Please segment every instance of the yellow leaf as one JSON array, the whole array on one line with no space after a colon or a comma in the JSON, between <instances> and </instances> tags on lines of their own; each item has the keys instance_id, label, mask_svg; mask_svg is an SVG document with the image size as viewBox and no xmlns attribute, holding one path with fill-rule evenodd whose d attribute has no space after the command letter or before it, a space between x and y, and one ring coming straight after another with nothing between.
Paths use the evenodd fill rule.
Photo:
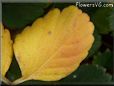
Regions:
<instances>
[{"instance_id":1,"label":"yellow leaf","mask_svg":"<svg viewBox=\"0 0 114 86\"><path fill-rule=\"evenodd\" d=\"M8 29L4 29L3 25L1 23L0 27L1 26L2 35L1 39L2 37L2 56L1 61L2 59L1 64L1 68L2 72L1 70L2 78L2 80L7 83L9 83L9 82L5 77L5 75L8 70L11 63L12 58L13 54L12 41L10 37L10 33Z\"/></svg>"},{"instance_id":2,"label":"yellow leaf","mask_svg":"<svg viewBox=\"0 0 114 86\"><path fill-rule=\"evenodd\" d=\"M14 84L16 84L32 79L36 80L49 81L54 81L59 80L65 77L70 74L75 70L77 69L77 68L85 57L87 56L88 52L88 51L91 47L94 40L93 34L94 28L94 26L92 22L90 22L90 18L89 17L86 13L82 13L82 11L76 7L74 6L70 6L66 8L61 12L60 11L60 10L56 8L48 12L49 13L45 16L36 20L32 25L33 26L27 26L22 33L18 34L15 39L15 42L13 46L15 55L20 67L22 73L22 77L14 82Z\"/></svg>"}]
</instances>

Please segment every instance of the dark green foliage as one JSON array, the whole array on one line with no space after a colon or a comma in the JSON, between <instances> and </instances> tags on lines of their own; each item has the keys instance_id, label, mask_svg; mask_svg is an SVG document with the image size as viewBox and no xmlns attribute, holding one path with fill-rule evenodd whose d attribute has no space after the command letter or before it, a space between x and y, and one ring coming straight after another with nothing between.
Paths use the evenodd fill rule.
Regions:
<instances>
[{"instance_id":1,"label":"dark green foliage","mask_svg":"<svg viewBox=\"0 0 114 86\"><path fill-rule=\"evenodd\" d=\"M112 52L108 49L106 51L102 53L100 52L99 52L96 54L95 54L93 62L93 64L97 64L109 69L112 69L113 67L113 56Z\"/></svg>"},{"instance_id":2,"label":"dark green foliage","mask_svg":"<svg viewBox=\"0 0 114 86\"><path fill-rule=\"evenodd\" d=\"M88 57L92 56L95 52L98 52L96 51L100 48L102 40L101 41L101 36L96 29L94 32L94 41L93 45L90 50L89 53Z\"/></svg>"},{"instance_id":3,"label":"dark green foliage","mask_svg":"<svg viewBox=\"0 0 114 86\"><path fill-rule=\"evenodd\" d=\"M85 64L83 65L82 65L74 72L70 75L61 81L68 82L108 82L111 80L111 76L112 75L106 74L106 69L97 65Z\"/></svg>"},{"instance_id":4,"label":"dark green foliage","mask_svg":"<svg viewBox=\"0 0 114 86\"><path fill-rule=\"evenodd\" d=\"M19 4L15 4L9 3L11 4L3 4L3 21L4 25L10 28L11 29L16 29L23 28L27 25L32 23L35 19L42 15L43 15L44 11L43 9L49 4L35 4L37 3L33 4L35 3L30 4L26 4L26 5L23 3Z\"/></svg>"},{"instance_id":5,"label":"dark green foliage","mask_svg":"<svg viewBox=\"0 0 114 86\"><path fill-rule=\"evenodd\" d=\"M110 26L111 23L110 20L111 22L110 17L112 17L113 13L112 15L112 8L99 8L95 13L94 15L93 13L93 18L92 19L94 23L97 28L96 28L99 32L99 33L103 34L107 34L112 31L114 31L114 28L113 30Z\"/></svg>"}]
</instances>

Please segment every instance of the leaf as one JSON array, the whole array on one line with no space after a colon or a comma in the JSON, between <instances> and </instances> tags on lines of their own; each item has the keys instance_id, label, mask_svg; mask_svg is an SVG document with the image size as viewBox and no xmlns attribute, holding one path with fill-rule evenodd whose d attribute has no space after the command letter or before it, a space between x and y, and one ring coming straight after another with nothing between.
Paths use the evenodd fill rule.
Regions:
<instances>
[{"instance_id":1,"label":"leaf","mask_svg":"<svg viewBox=\"0 0 114 86\"><path fill-rule=\"evenodd\" d=\"M54 3L52 4L54 8L58 8L62 10L63 9L66 7L67 7L71 5L75 5L75 3Z\"/></svg>"},{"instance_id":2,"label":"leaf","mask_svg":"<svg viewBox=\"0 0 114 86\"><path fill-rule=\"evenodd\" d=\"M73 82L71 83L75 82L74 83L82 82L86 83L87 82L101 82L99 83L104 82L110 82L112 78L112 76L110 74L106 73L106 69L102 67L97 65L85 64L83 65L82 65L74 72L69 76L62 80L60 81L62 82L69 83Z\"/></svg>"},{"instance_id":3,"label":"leaf","mask_svg":"<svg viewBox=\"0 0 114 86\"><path fill-rule=\"evenodd\" d=\"M113 8L110 16L109 18L110 20L110 26L114 33L114 10Z\"/></svg>"},{"instance_id":4,"label":"leaf","mask_svg":"<svg viewBox=\"0 0 114 86\"><path fill-rule=\"evenodd\" d=\"M76 7L74 6L70 6L66 8L61 12L60 11L60 10L56 8L50 11L45 17L37 19L32 25L33 26L27 26L22 32L16 36L15 41L13 46L15 55L20 67L22 73L22 77L19 79L13 82L13 84L17 84L23 82L27 80L31 80L31 79L35 80L50 81L56 81L61 79L65 77L75 70L79 65L82 60L87 56L88 52L88 51L91 47L94 40L93 34L94 26L90 21L88 15L84 13Z\"/></svg>"},{"instance_id":5,"label":"leaf","mask_svg":"<svg viewBox=\"0 0 114 86\"><path fill-rule=\"evenodd\" d=\"M111 35L114 37L114 9L112 10L109 20L110 18L110 26L113 31Z\"/></svg>"},{"instance_id":6,"label":"leaf","mask_svg":"<svg viewBox=\"0 0 114 86\"><path fill-rule=\"evenodd\" d=\"M11 81L13 81L21 77L22 75L21 76L21 71L20 70L17 62L15 58L13 56L12 62L8 71L6 74L6 77ZM16 71L15 72L15 70L16 70Z\"/></svg>"},{"instance_id":7,"label":"leaf","mask_svg":"<svg viewBox=\"0 0 114 86\"><path fill-rule=\"evenodd\" d=\"M101 45L101 41L102 43L101 38L101 34L100 36L97 30L94 31L94 36L95 40L92 47L91 48L89 52L88 57L90 57L95 53L97 52Z\"/></svg>"},{"instance_id":8,"label":"leaf","mask_svg":"<svg viewBox=\"0 0 114 86\"><path fill-rule=\"evenodd\" d=\"M96 28L99 32L99 33L103 34L107 34L112 31L114 31L110 26L110 22L111 24L109 17L111 16L112 8L99 8L95 13L92 18L93 23L95 24Z\"/></svg>"},{"instance_id":9,"label":"leaf","mask_svg":"<svg viewBox=\"0 0 114 86\"><path fill-rule=\"evenodd\" d=\"M3 16L3 21L4 25L11 29L19 29L23 28L27 25L32 23L33 21L44 13L44 10L42 10L46 7L47 7L48 4L42 3L43 4L33 3L25 3L27 4L23 3L14 3L16 4L10 3L8 4L4 3L2 8L3 10L2 14L3 14L2 18Z\"/></svg>"},{"instance_id":10,"label":"leaf","mask_svg":"<svg viewBox=\"0 0 114 86\"><path fill-rule=\"evenodd\" d=\"M114 30L111 34L112 37L114 37Z\"/></svg>"},{"instance_id":11,"label":"leaf","mask_svg":"<svg viewBox=\"0 0 114 86\"><path fill-rule=\"evenodd\" d=\"M78 7L86 13L88 13L88 15L92 17L94 14L98 9L98 7ZM84 4L88 4L89 2L81 2ZM91 5L92 3L92 2L90 3ZM93 2L93 3L94 3L95 2Z\"/></svg>"},{"instance_id":12,"label":"leaf","mask_svg":"<svg viewBox=\"0 0 114 86\"><path fill-rule=\"evenodd\" d=\"M97 64L103 66L103 67L112 69L113 65L113 54L112 53L108 48L105 52L101 53L102 52L97 53L94 57L93 64Z\"/></svg>"},{"instance_id":13,"label":"leaf","mask_svg":"<svg viewBox=\"0 0 114 86\"><path fill-rule=\"evenodd\" d=\"M1 38L2 38L2 61L1 61L1 75L2 75L2 81L4 81L5 83L10 83L10 81L5 78L5 75L9 68L10 65L11 64L12 56L13 56L12 41L10 37L10 33L8 29L4 29L4 27L2 25L0 25L1 27L0 29L2 29L2 37ZM1 31L1 30L0 31Z\"/></svg>"},{"instance_id":14,"label":"leaf","mask_svg":"<svg viewBox=\"0 0 114 86\"><path fill-rule=\"evenodd\" d=\"M29 80L27 81L26 81L22 83L18 84L19 85L58 85L59 83L59 81L48 81L48 82L36 80Z\"/></svg>"}]
</instances>

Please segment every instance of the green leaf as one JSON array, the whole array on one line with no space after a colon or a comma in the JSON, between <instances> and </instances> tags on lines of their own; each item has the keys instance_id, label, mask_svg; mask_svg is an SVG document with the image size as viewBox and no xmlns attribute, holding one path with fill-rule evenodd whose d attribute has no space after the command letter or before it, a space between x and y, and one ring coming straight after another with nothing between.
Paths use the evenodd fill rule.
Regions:
<instances>
[{"instance_id":1,"label":"green leaf","mask_svg":"<svg viewBox=\"0 0 114 86\"><path fill-rule=\"evenodd\" d=\"M111 75L106 73L106 69L97 65L85 64L83 65L81 65L78 69L68 76L61 80L57 81L51 81L47 82L43 81L33 80L26 81L20 84L21 85L54 85L69 84L74 83L74 84L82 82L86 83L87 82L110 82L112 78L112 76Z\"/></svg>"},{"instance_id":2,"label":"green leaf","mask_svg":"<svg viewBox=\"0 0 114 86\"><path fill-rule=\"evenodd\" d=\"M112 8L99 8L95 13L92 18L93 23L94 23L97 28L96 28L99 32L99 33L103 34L107 34L112 31L114 30L110 27L110 23L111 23L109 18L112 14Z\"/></svg>"},{"instance_id":3,"label":"green leaf","mask_svg":"<svg viewBox=\"0 0 114 86\"><path fill-rule=\"evenodd\" d=\"M83 12L87 13L90 17L91 19L91 16L95 13L98 8L99 7L89 7L91 8L85 7L79 7ZM84 5L86 3L87 4L90 2L84 2ZM91 2L90 4L92 4ZM83 2L82 1L82 3L83 3Z\"/></svg>"},{"instance_id":4,"label":"green leaf","mask_svg":"<svg viewBox=\"0 0 114 86\"><path fill-rule=\"evenodd\" d=\"M62 10L63 9L68 6L73 5L75 5L75 3L53 3L53 7L56 8L58 8Z\"/></svg>"},{"instance_id":5,"label":"green leaf","mask_svg":"<svg viewBox=\"0 0 114 86\"><path fill-rule=\"evenodd\" d=\"M111 34L114 38L114 8L113 10L110 17L110 26L113 31Z\"/></svg>"},{"instance_id":6,"label":"green leaf","mask_svg":"<svg viewBox=\"0 0 114 86\"><path fill-rule=\"evenodd\" d=\"M111 34L112 37L114 37L114 30Z\"/></svg>"},{"instance_id":7,"label":"green leaf","mask_svg":"<svg viewBox=\"0 0 114 86\"><path fill-rule=\"evenodd\" d=\"M51 86L52 85L56 85L60 83L55 81L50 82L52 81L46 81L48 82L44 81L33 80L30 80L26 81L22 83L18 84L21 85L47 85Z\"/></svg>"},{"instance_id":8,"label":"green leaf","mask_svg":"<svg viewBox=\"0 0 114 86\"><path fill-rule=\"evenodd\" d=\"M114 10L113 8L110 16L110 26L113 31L114 31Z\"/></svg>"},{"instance_id":9,"label":"green leaf","mask_svg":"<svg viewBox=\"0 0 114 86\"><path fill-rule=\"evenodd\" d=\"M17 29L24 28L25 26L30 24L39 17L43 15L44 11L43 9L46 7L47 7L48 4L44 3L40 4L42 3L38 4L40 3L18 3L12 4L14 3L7 3L9 4L5 3L4 3L2 8L3 10L2 14L3 16L2 15L3 20L3 24L7 27L11 29Z\"/></svg>"},{"instance_id":10,"label":"green leaf","mask_svg":"<svg viewBox=\"0 0 114 86\"><path fill-rule=\"evenodd\" d=\"M74 72L67 77L60 81L68 83L66 82L77 82L75 83L80 82L107 82L111 81L112 78L111 75L110 75L106 73L106 69L104 69L104 68L97 65L85 64L87 65L82 65Z\"/></svg>"},{"instance_id":11,"label":"green leaf","mask_svg":"<svg viewBox=\"0 0 114 86\"><path fill-rule=\"evenodd\" d=\"M100 36L97 30L95 30L94 33L94 42L89 52L88 57L92 56L93 54L97 52L100 47L102 42L101 39L101 34Z\"/></svg>"},{"instance_id":12,"label":"green leaf","mask_svg":"<svg viewBox=\"0 0 114 86\"><path fill-rule=\"evenodd\" d=\"M105 52L101 53L102 52L97 53L94 57L93 64L97 64L103 66L103 67L112 69L113 67L113 54L112 53L108 48Z\"/></svg>"},{"instance_id":13,"label":"green leaf","mask_svg":"<svg viewBox=\"0 0 114 86\"><path fill-rule=\"evenodd\" d=\"M18 64L15 58L13 56L12 62L8 71L6 74L6 77L11 81L13 81L21 77L21 72Z\"/></svg>"}]
</instances>

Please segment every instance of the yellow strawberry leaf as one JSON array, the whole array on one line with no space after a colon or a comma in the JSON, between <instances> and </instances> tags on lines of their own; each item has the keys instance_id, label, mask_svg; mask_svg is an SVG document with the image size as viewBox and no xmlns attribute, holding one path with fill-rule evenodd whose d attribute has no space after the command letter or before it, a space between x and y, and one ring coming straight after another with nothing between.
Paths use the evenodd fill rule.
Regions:
<instances>
[{"instance_id":1,"label":"yellow strawberry leaf","mask_svg":"<svg viewBox=\"0 0 114 86\"><path fill-rule=\"evenodd\" d=\"M2 38L1 36L2 40L2 56L1 61L2 59L1 64L1 69L2 81L4 81L6 83L10 83L10 81L9 80L5 78L5 75L8 70L11 63L12 58L13 54L12 41L10 37L10 33L8 29L3 29L5 28L1 25L0 24L2 31L1 29L2 33Z\"/></svg>"},{"instance_id":2,"label":"yellow strawberry leaf","mask_svg":"<svg viewBox=\"0 0 114 86\"><path fill-rule=\"evenodd\" d=\"M70 74L75 70L76 70L84 58L87 56L88 52L92 45L94 40L93 34L94 28L94 26L92 22L90 22L90 18L89 17L86 13L82 13L82 11L76 7L74 6L70 6L66 8L61 12L60 11L60 10L56 8L48 12L49 13L45 16L36 20L32 25L33 26L27 26L22 33L18 34L15 39L14 45L13 46L15 55L20 67L22 73L22 77L19 79L13 82L13 84L17 84L25 81L28 80L35 79L33 80L52 81L56 81L66 77L66 76Z\"/></svg>"}]
</instances>

